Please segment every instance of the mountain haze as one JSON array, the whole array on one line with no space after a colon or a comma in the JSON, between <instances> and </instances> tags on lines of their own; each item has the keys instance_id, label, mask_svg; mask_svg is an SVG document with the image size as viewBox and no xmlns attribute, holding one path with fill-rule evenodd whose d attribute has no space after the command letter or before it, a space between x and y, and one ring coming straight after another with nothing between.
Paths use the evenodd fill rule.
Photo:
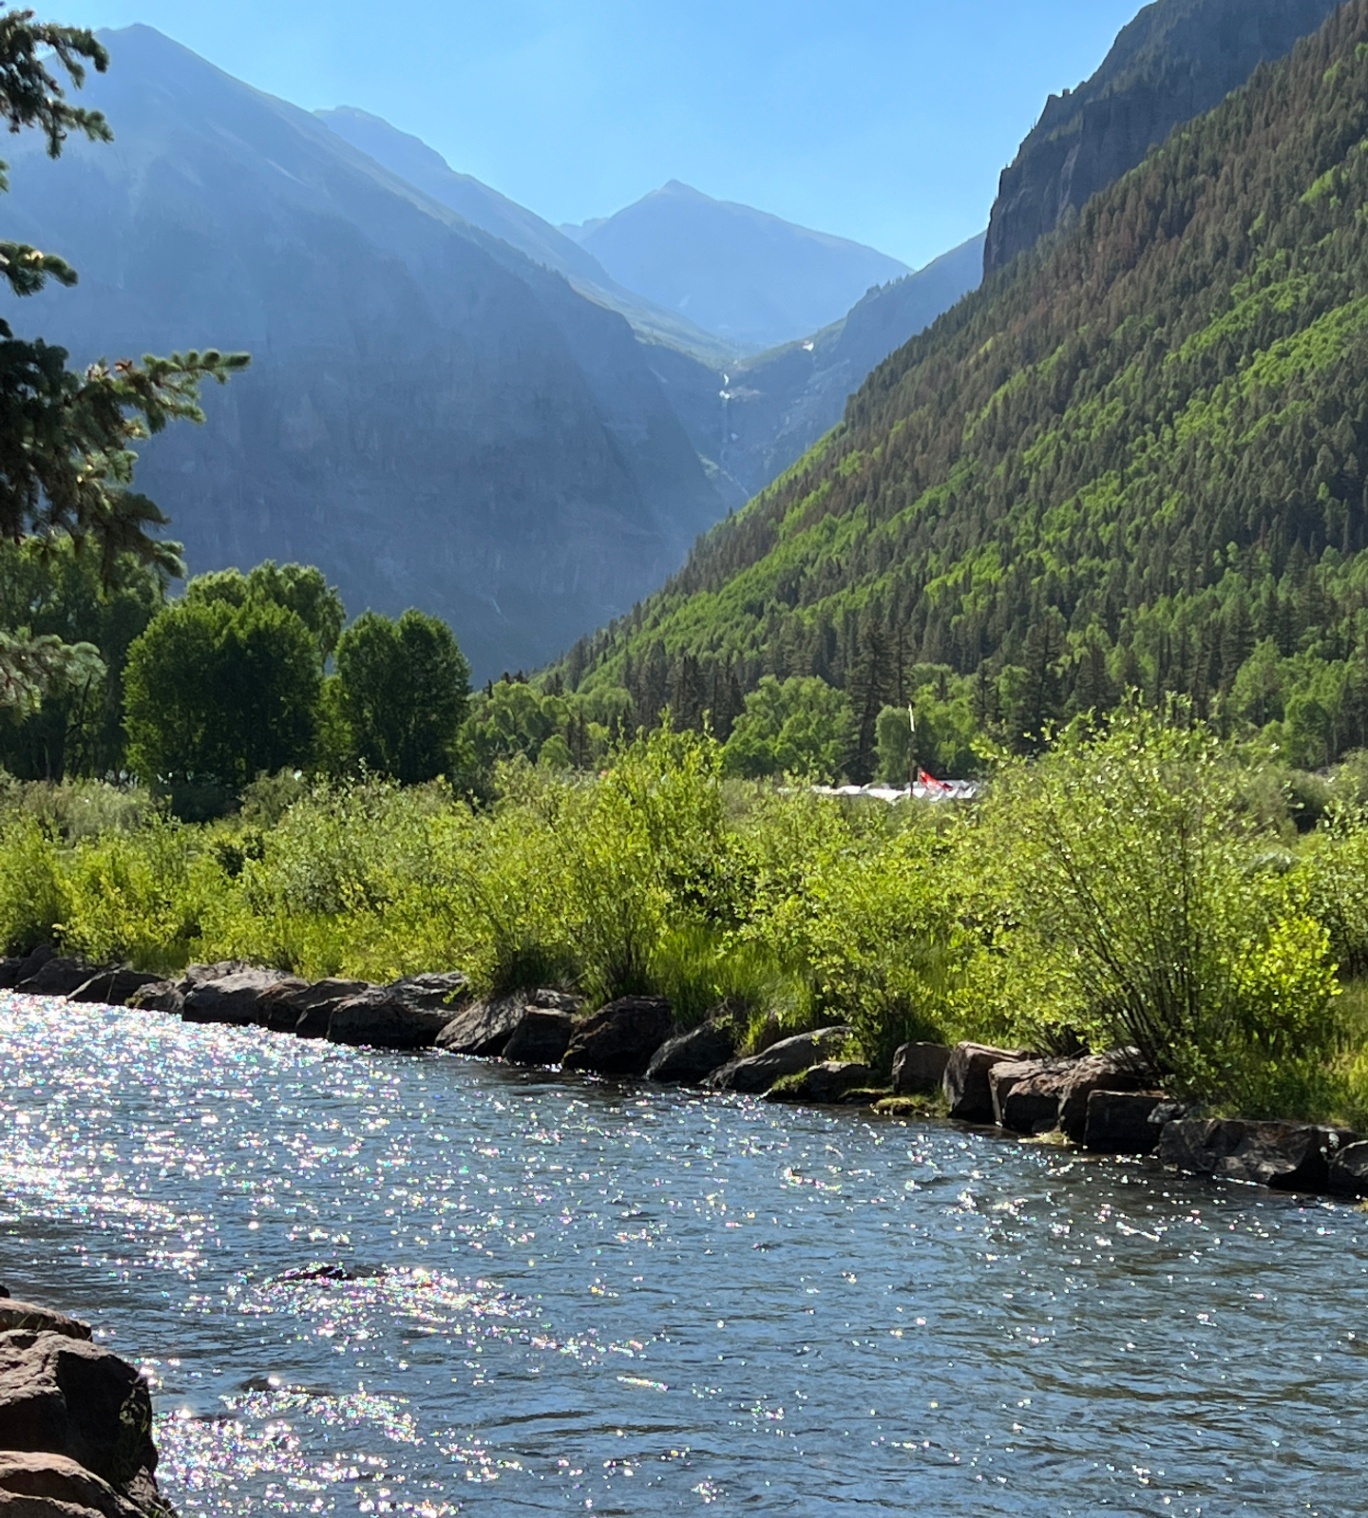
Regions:
<instances>
[{"instance_id":1,"label":"mountain haze","mask_svg":"<svg viewBox=\"0 0 1368 1518\"><path fill-rule=\"evenodd\" d=\"M1097 73L1074 91L1050 98L1040 119L1002 179L984 254L988 272L1002 267L1136 165L1177 126L1215 107L1229 92L1245 83L1260 63L1284 57L1299 39L1317 30L1341 0L1155 0L1123 30Z\"/></svg>"},{"instance_id":2,"label":"mountain haze","mask_svg":"<svg viewBox=\"0 0 1368 1518\"><path fill-rule=\"evenodd\" d=\"M869 289L903 277L910 271L896 260L854 242L805 229L746 206L716 201L675 180L612 217L567 230L620 283L732 344L737 354L754 353L805 337L843 316Z\"/></svg>"},{"instance_id":3,"label":"mountain haze","mask_svg":"<svg viewBox=\"0 0 1368 1518\"><path fill-rule=\"evenodd\" d=\"M1313 36L1084 207L1073 226L1000 272L877 370L849 405L843 425L741 515L715 530L665 590L576 651L567 668L594 681L668 689L670 666L705 684L709 667L747 687L766 674L816 674L876 696L896 689L895 668L972 676L976 719L989 729L1004 712L1032 725L1115 702L1124 687L1184 691L1257 728L1286 716L1309 741L1301 762L1321 763L1368 736L1368 217L1368 0L1351 0Z\"/></svg>"},{"instance_id":4,"label":"mountain haze","mask_svg":"<svg viewBox=\"0 0 1368 1518\"><path fill-rule=\"evenodd\" d=\"M724 510L625 320L359 153L310 114L248 88L145 26L105 35L113 60L109 75L92 77L84 100L106 112L117 138L112 147L71 139L62 160L50 163L38 141L12 140L9 234L68 256L82 274L80 286L22 302L11 314L17 328L67 343L78 360L209 346L252 351L252 371L207 397L208 427L174 429L145 448L138 483L168 512L194 571L273 558L317 562L341 587L351 612L420 606L450 620L480 676L543 660L647 591L680 562L690 541Z\"/></svg>"}]
</instances>

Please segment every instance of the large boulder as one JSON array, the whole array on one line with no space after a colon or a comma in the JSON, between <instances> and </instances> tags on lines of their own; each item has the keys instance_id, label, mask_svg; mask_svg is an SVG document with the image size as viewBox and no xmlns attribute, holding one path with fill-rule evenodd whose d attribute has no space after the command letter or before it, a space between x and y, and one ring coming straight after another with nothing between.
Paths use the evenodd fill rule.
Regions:
<instances>
[{"instance_id":1,"label":"large boulder","mask_svg":"<svg viewBox=\"0 0 1368 1518\"><path fill-rule=\"evenodd\" d=\"M61 1455L43 1452L0 1452L0 1518L147 1518L152 1509L145 1509L75 1461Z\"/></svg>"},{"instance_id":2,"label":"large boulder","mask_svg":"<svg viewBox=\"0 0 1368 1518\"><path fill-rule=\"evenodd\" d=\"M403 978L384 988L390 993L418 1008L435 1011L456 1011L471 999L468 978L459 971L429 972Z\"/></svg>"},{"instance_id":3,"label":"large boulder","mask_svg":"<svg viewBox=\"0 0 1368 1518\"><path fill-rule=\"evenodd\" d=\"M503 1058L511 1063L533 1066L559 1066L568 1048L576 1025L576 1016L572 1012L540 1007L529 1007L524 1013L504 1048Z\"/></svg>"},{"instance_id":4,"label":"large boulder","mask_svg":"<svg viewBox=\"0 0 1368 1518\"><path fill-rule=\"evenodd\" d=\"M192 981L190 989L184 995L182 1016L187 1023L249 1026L259 1021L263 996L287 986L299 991L307 990L308 982L273 970L252 968L237 970L219 977Z\"/></svg>"},{"instance_id":5,"label":"large boulder","mask_svg":"<svg viewBox=\"0 0 1368 1518\"><path fill-rule=\"evenodd\" d=\"M1264 1186L1277 1190L1323 1193L1331 1188L1331 1162L1353 1145L1355 1135L1339 1130L1287 1122L1270 1122L1229 1119L1188 1119L1165 1123L1159 1136L1158 1155L1164 1164L1196 1174L1216 1176Z\"/></svg>"},{"instance_id":6,"label":"large boulder","mask_svg":"<svg viewBox=\"0 0 1368 1518\"><path fill-rule=\"evenodd\" d=\"M527 993L519 992L479 1000L465 1007L456 1014L437 1037L437 1047L455 1054L490 1058L502 1055L512 1035L531 1004Z\"/></svg>"},{"instance_id":7,"label":"large boulder","mask_svg":"<svg viewBox=\"0 0 1368 1518\"><path fill-rule=\"evenodd\" d=\"M386 989L375 988L341 1001L332 1012L326 1036L330 1042L349 1046L402 1050L419 1050L433 1047L439 1035L455 1014L449 1010L436 1010L418 1006Z\"/></svg>"},{"instance_id":8,"label":"large boulder","mask_svg":"<svg viewBox=\"0 0 1368 1518\"><path fill-rule=\"evenodd\" d=\"M1083 1145L1092 1153L1141 1156L1152 1154L1159 1145L1161 1125L1153 1120L1157 1112L1166 1105L1166 1097L1157 1093L1094 1090L1089 1095Z\"/></svg>"},{"instance_id":9,"label":"large boulder","mask_svg":"<svg viewBox=\"0 0 1368 1518\"><path fill-rule=\"evenodd\" d=\"M779 1041L759 1054L730 1062L712 1073L704 1083L709 1089L759 1095L766 1092L785 1076L795 1075L833 1056L854 1033L849 1026L834 1026Z\"/></svg>"},{"instance_id":10,"label":"large boulder","mask_svg":"<svg viewBox=\"0 0 1368 1518\"><path fill-rule=\"evenodd\" d=\"M327 979L310 984L289 979L269 988L258 999L257 1020L260 1025L274 1031L312 1039L326 1039L333 1013L345 1001L375 989L370 983L355 980Z\"/></svg>"},{"instance_id":11,"label":"large boulder","mask_svg":"<svg viewBox=\"0 0 1368 1518\"><path fill-rule=\"evenodd\" d=\"M564 1069L622 1077L637 1077L645 1074L655 1054L669 1038L673 1024L673 1010L669 1001L658 997L628 996L610 1003L592 1016L577 1024L562 1061Z\"/></svg>"},{"instance_id":12,"label":"large boulder","mask_svg":"<svg viewBox=\"0 0 1368 1518\"><path fill-rule=\"evenodd\" d=\"M1332 1192L1343 1196L1368 1197L1368 1142L1354 1142L1343 1146L1331 1155L1329 1171L1329 1187Z\"/></svg>"},{"instance_id":13,"label":"large boulder","mask_svg":"<svg viewBox=\"0 0 1368 1518\"><path fill-rule=\"evenodd\" d=\"M837 1105L852 1091L867 1089L873 1080L873 1072L869 1066L860 1062L827 1061L809 1068L792 1079L786 1079L765 1093L764 1100L768 1102L803 1103L818 1105Z\"/></svg>"},{"instance_id":14,"label":"large boulder","mask_svg":"<svg viewBox=\"0 0 1368 1518\"><path fill-rule=\"evenodd\" d=\"M53 1332L78 1340L91 1341L93 1336L90 1326L58 1312L0 1295L0 1332L16 1331ZM3 1447L3 1429L0 1429L0 1447Z\"/></svg>"},{"instance_id":15,"label":"large boulder","mask_svg":"<svg viewBox=\"0 0 1368 1518\"><path fill-rule=\"evenodd\" d=\"M45 964L56 956L56 950L50 945L41 945L28 954L6 959L0 967L0 989L9 990L15 989L22 981L31 977Z\"/></svg>"},{"instance_id":16,"label":"large boulder","mask_svg":"<svg viewBox=\"0 0 1368 1518\"><path fill-rule=\"evenodd\" d=\"M646 1072L647 1078L655 1083L699 1086L714 1072L734 1059L736 1050L736 1033L729 1019L708 1020L698 1027L669 1040L656 1052Z\"/></svg>"},{"instance_id":17,"label":"large boulder","mask_svg":"<svg viewBox=\"0 0 1368 1518\"><path fill-rule=\"evenodd\" d=\"M1059 1125L1072 1141L1079 1144L1085 1141L1089 1098L1094 1091L1132 1092L1144 1090L1152 1085L1153 1077L1147 1070L1138 1051L1132 1048L1084 1056L1075 1062L1060 1094Z\"/></svg>"},{"instance_id":18,"label":"large boulder","mask_svg":"<svg viewBox=\"0 0 1368 1518\"><path fill-rule=\"evenodd\" d=\"M178 982L169 980L154 981L129 995L126 1005L132 1009L165 1013L178 1016L183 1013L186 997Z\"/></svg>"},{"instance_id":19,"label":"large boulder","mask_svg":"<svg viewBox=\"0 0 1368 1518\"><path fill-rule=\"evenodd\" d=\"M152 1407L147 1385L135 1368L100 1347L57 1332L12 1331L0 1334L0 1443L15 1451L43 1452L67 1457L116 1488L131 1481L142 1471L154 1472L158 1458L152 1439Z\"/></svg>"},{"instance_id":20,"label":"large boulder","mask_svg":"<svg viewBox=\"0 0 1368 1518\"><path fill-rule=\"evenodd\" d=\"M1030 1135L1049 1132L1058 1128L1061 1097L1073 1066L1073 1061L1010 1061L997 1064L990 1069L989 1082L992 1093L996 1121L1009 1131Z\"/></svg>"},{"instance_id":21,"label":"large boulder","mask_svg":"<svg viewBox=\"0 0 1368 1518\"><path fill-rule=\"evenodd\" d=\"M929 1043L910 1043L902 1046L895 1053L892 1069L892 1084L895 1095L901 1096L934 1094L942 1089L945 1073L953 1051L947 1046Z\"/></svg>"},{"instance_id":22,"label":"large boulder","mask_svg":"<svg viewBox=\"0 0 1368 1518\"><path fill-rule=\"evenodd\" d=\"M95 967L85 960L67 956L52 956L33 972L17 982L15 989L24 995L66 997L86 983L95 972Z\"/></svg>"},{"instance_id":23,"label":"large boulder","mask_svg":"<svg viewBox=\"0 0 1368 1518\"><path fill-rule=\"evenodd\" d=\"M128 1005L132 997L148 988L164 984L162 977L122 967L98 971L69 994L69 1000L75 1003L97 1003L109 1006L122 1007Z\"/></svg>"},{"instance_id":24,"label":"large boulder","mask_svg":"<svg viewBox=\"0 0 1368 1518\"><path fill-rule=\"evenodd\" d=\"M1020 1052L965 1042L954 1047L943 1077L943 1089L951 1117L965 1122L989 1124L997 1121L989 1075L995 1065L1019 1061L1023 1058Z\"/></svg>"}]
</instances>

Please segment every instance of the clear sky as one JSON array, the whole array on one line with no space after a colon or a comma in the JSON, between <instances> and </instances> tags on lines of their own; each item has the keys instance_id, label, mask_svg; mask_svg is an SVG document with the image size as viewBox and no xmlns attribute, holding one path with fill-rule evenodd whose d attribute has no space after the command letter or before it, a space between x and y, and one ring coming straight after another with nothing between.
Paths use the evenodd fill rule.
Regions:
<instances>
[{"instance_id":1,"label":"clear sky","mask_svg":"<svg viewBox=\"0 0 1368 1518\"><path fill-rule=\"evenodd\" d=\"M149 23L243 80L311 109L347 103L368 110L429 141L457 169L472 174L555 223L609 214L671 179L869 244L917 267L983 228L1001 172L1050 95L1091 74L1142 0L386 0L32 0L43 18L99 27Z\"/></svg>"}]
</instances>

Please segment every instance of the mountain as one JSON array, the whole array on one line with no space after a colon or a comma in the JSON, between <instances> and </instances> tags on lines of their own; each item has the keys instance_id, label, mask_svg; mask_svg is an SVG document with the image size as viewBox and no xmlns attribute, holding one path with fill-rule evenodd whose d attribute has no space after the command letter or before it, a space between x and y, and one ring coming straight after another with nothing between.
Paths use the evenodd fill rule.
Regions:
<instances>
[{"instance_id":1,"label":"mountain","mask_svg":"<svg viewBox=\"0 0 1368 1518\"><path fill-rule=\"evenodd\" d=\"M918 665L945 682L969 676L976 720L1040 723L1115 701L1124 687L1186 691L1231 722L1287 722L1306 764L1368 740L1368 216L1368 0L1350 0L1324 27L1089 203L1069 228L1011 264L875 371L849 406L843 424L768 492L708 537L666 589L577 650L564 668L592 684L625 683L638 697L682 677L706 690L709 666L746 688L766 674L816 674L858 690L863 705L900 689Z\"/></svg>"},{"instance_id":2,"label":"mountain","mask_svg":"<svg viewBox=\"0 0 1368 1518\"><path fill-rule=\"evenodd\" d=\"M982 275L984 238L981 234L907 277L869 291L844 318L807 339L732 366L726 377L717 457L726 474L740 483L749 498L771 483L841 420L848 399L875 367L979 285Z\"/></svg>"},{"instance_id":3,"label":"mountain","mask_svg":"<svg viewBox=\"0 0 1368 1518\"><path fill-rule=\"evenodd\" d=\"M737 354L754 353L805 337L840 318L872 287L908 274L906 265L857 243L801 228L746 206L716 201L678 182L672 182L612 217L567 230L620 283L732 344Z\"/></svg>"},{"instance_id":4,"label":"mountain","mask_svg":"<svg viewBox=\"0 0 1368 1518\"><path fill-rule=\"evenodd\" d=\"M725 344L677 314L654 305L641 295L618 284L586 249L544 220L470 176L454 171L442 156L418 138L397 129L383 119L352 107L314 113L333 131L394 174L478 228L516 248L534 262L565 276L579 291L625 315L642 337L676 346L711 365L723 362L730 354Z\"/></svg>"},{"instance_id":5,"label":"mountain","mask_svg":"<svg viewBox=\"0 0 1368 1518\"><path fill-rule=\"evenodd\" d=\"M1228 93L1246 82L1259 64L1284 57L1299 39L1317 30L1341 0L1156 0L1122 31L1099 71L1075 91L1052 97L1012 165L1004 172L991 219L985 255L986 271L1001 268L1139 163L1179 125L1215 107Z\"/></svg>"},{"instance_id":6,"label":"mountain","mask_svg":"<svg viewBox=\"0 0 1368 1518\"><path fill-rule=\"evenodd\" d=\"M248 88L147 27L106 35L114 63L107 77L93 77L84 98L106 112L117 137L112 147L72 139L54 164L33 135L12 139L8 234L67 255L83 276L77 289L41 295L14 310L16 326L67 344L78 360L209 346L252 351L253 369L207 399L208 426L174 428L145 447L138 483L166 509L196 571L272 558L316 562L340 586L351 612L421 607L449 619L480 676L542 661L649 590L682 561L688 546L724 509L626 321L359 152L310 114Z\"/></svg>"}]
</instances>

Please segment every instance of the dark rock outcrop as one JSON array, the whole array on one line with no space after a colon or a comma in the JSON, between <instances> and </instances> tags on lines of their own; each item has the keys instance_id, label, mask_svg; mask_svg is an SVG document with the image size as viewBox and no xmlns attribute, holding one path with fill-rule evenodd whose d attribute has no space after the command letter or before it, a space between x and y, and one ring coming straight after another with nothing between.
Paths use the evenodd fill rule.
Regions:
<instances>
[{"instance_id":1,"label":"dark rock outcrop","mask_svg":"<svg viewBox=\"0 0 1368 1518\"><path fill-rule=\"evenodd\" d=\"M965 1042L955 1047L948 1062L943 1080L943 1089L951 1118L974 1123L995 1123L996 1115L989 1075L995 1065L1019 1061L1023 1057L1020 1052Z\"/></svg>"},{"instance_id":2,"label":"dark rock outcrop","mask_svg":"<svg viewBox=\"0 0 1368 1518\"><path fill-rule=\"evenodd\" d=\"M94 1003L119 1007L128 1005L132 997L150 987L164 984L160 976L125 968L98 971L69 994L69 1000L75 1003Z\"/></svg>"},{"instance_id":3,"label":"dark rock outcrop","mask_svg":"<svg viewBox=\"0 0 1368 1518\"><path fill-rule=\"evenodd\" d=\"M530 1006L526 993L511 993L474 1002L457 1013L437 1037L436 1046L454 1054L481 1057L497 1057L502 1055L514 1031Z\"/></svg>"},{"instance_id":4,"label":"dark rock outcrop","mask_svg":"<svg viewBox=\"0 0 1368 1518\"><path fill-rule=\"evenodd\" d=\"M1058 1128L1061 1100L1073 1068L1073 1061L1010 1061L992 1067L989 1077L997 1123L1010 1131L1030 1135L1053 1131Z\"/></svg>"},{"instance_id":5,"label":"dark rock outcrop","mask_svg":"<svg viewBox=\"0 0 1368 1518\"><path fill-rule=\"evenodd\" d=\"M14 1331L49 1332L84 1341L92 1341L92 1330L88 1325L56 1311L6 1297L0 1297L0 1333ZM0 1448L3 1448L3 1431L0 1431Z\"/></svg>"},{"instance_id":6,"label":"dark rock outcrop","mask_svg":"<svg viewBox=\"0 0 1368 1518\"><path fill-rule=\"evenodd\" d=\"M152 1441L152 1410L149 1389L137 1370L112 1354L90 1343L55 1332L11 1331L0 1335L0 1444L20 1452L40 1452L67 1457L118 1489L142 1473L155 1471L158 1456Z\"/></svg>"},{"instance_id":7,"label":"dark rock outcrop","mask_svg":"<svg viewBox=\"0 0 1368 1518\"><path fill-rule=\"evenodd\" d=\"M1152 1093L1093 1090L1089 1094L1083 1144L1089 1152L1125 1155L1149 1155L1158 1147L1161 1127L1151 1119L1167 1100L1161 1095Z\"/></svg>"},{"instance_id":8,"label":"dark rock outcrop","mask_svg":"<svg viewBox=\"0 0 1368 1518\"><path fill-rule=\"evenodd\" d=\"M694 1086L703 1084L709 1076L734 1059L736 1048L736 1032L728 1019L708 1020L698 1027L669 1040L657 1052L646 1071L647 1079L660 1083Z\"/></svg>"},{"instance_id":9,"label":"dark rock outcrop","mask_svg":"<svg viewBox=\"0 0 1368 1518\"><path fill-rule=\"evenodd\" d=\"M895 1095L929 1095L941 1091L952 1051L946 1046L928 1043L912 1043L900 1047L895 1054L892 1067L892 1084Z\"/></svg>"},{"instance_id":10,"label":"dark rock outcrop","mask_svg":"<svg viewBox=\"0 0 1368 1518\"><path fill-rule=\"evenodd\" d=\"M84 985L91 977L94 967L80 958L53 955L32 973L17 981L15 989L25 995L66 997Z\"/></svg>"},{"instance_id":11,"label":"dark rock outcrop","mask_svg":"<svg viewBox=\"0 0 1368 1518\"><path fill-rule=\"evenodd\" d=\"M503 1057L511 1063L534 1066L556 1066L560 1064L570 1043L577 1019L573 1013L549 1008L530 1007L526 1011L506 1044Z\"/></svg>"},{"instance_id":12,"label":"dark rock outcrop","mask_svg":"<svg viewBox=\"0 0 1368 1518\"><path fill-rule=\"evenodd\" d=\"M34 975L49 961L56 957L56 950L50 945L41 945L28 954L6 959L0 969L0 989L9 990L17 988L20 983Z\"/></svg>"},{"instance_id":13,"label":"dark rock outcrop","mask_svg":"<svg viewBox=\"0 0 1368 1518\"><path fill-rule=\"evenodd\" d=\"M1341 1196L1368 1197L1368 1142L1356 1142L1345 1145L1332 1154L1329 1169L1329 1190Z\"/></svg>"},{"instance_id":14,"label":"dark rock outcrop","mask_svg":"<svg viewBox=\"0 0 1368 1518\"><path fill-rule=\"evenodd\" d=\"M250 1026L258 1021L262 998L269 992L287 988L300 992L307 991L309 983L274 970L246 968L232 970L223 976L191 979L191 972L186 973L191 989L182 991L184 999L181 1015L187 1023Z\"/></svg>"},{"instance_id":15,"label":"dark rock outcrop","mask_svg":"<svg viewBox=\"0 0 1368 1518\"><path fill-rule=\"evenodd\" d=\"M782 1040L759 1054L730 1062L710 1075L704 1083L709 1089L759 1095L767 1091L783 1077L797 1074L831 1057L854 1032L849 1026L835 1026Z\"/></svg>"},{"instance_id":16,"label":"dark rock outcrop","mask_svg":"<svg viewBox=\"0 0 1368 1518\"><path fill-rule=\"evenodd\" d=\"M456 1011L470 999L469 979L459 971L423 973L403 978L385 987L387 991L421 1009L440 1011Z\"/></svg>"},{"instance_id":17,"label":"dark rock outcrop","mask_svg":"<svg viewBox=\"0 0 1368 1518\"><path fill-rule=\"evenodd\" d=\"M1135 167L1179 125L1213 109L1226 95L1246 82L1259 64L1285 56L1300 38L1317 30L1338 5L1340 0L1161 0L1146 7L1121 33L1099 72L1072 93L1050 98L1039 121L1002 177L985 248L985 270L999 269L1057 227L1073 211Z\"/></svg>"},{"instance_id":18,"label":"dark rock outcrop","mask_svg":"<svg viewBox=\"0 0 1368 1518\"><path fill-rule=\"evenodd\" d=\"M387 989L373 988L342 1000L331 1013L326 1036L330 1042L355 1047L368 1047L395 1050L419 1050L433 1047L438 1037L455 1014L449 1010L434 1010L419 1006Z\"/></svg>"},{"instance_id":19,"label":"dark rock outcrop","mask_svg":"<svg viewBox=\"0 0 1368 1518\"><path fill-rule=\"evenodd\" d=\"M184 1010L185 994L176 981L160 980L149 984L132 993L125 1004L132 1009L158 1012L179 1016Z\"/></svg>"},{"instance_id":20,"label":"dark rock outcrop","mask_svg":"<svg viewBox=\"0 0 1368 1518\"><path fill-rule=\"evenodd\" d=\"M620 1077L637 1077L645 1074L655 1054L669 1038L673 1024L673 1012L670 1002L662 998L629 996L610 1003L591 1017L577 1024L562 1061L564 1069Z\"/></svg>"},{"instance_id":21,"label":"dark rock outcrop","mask_svg":"<svg viewBox=\"0 0 1368 1518\"><path fill-rule=\"evenodd\" d=\"M1327 1128L1295 1123L1230 1119L1189 1119L1167 1123L1161 1131L1157 1154L1164 1164L1196 1174L1216 1176L1265 1186L1275 1190L1321 1193L1330 1188L1332 1159L1353 1145L1353 1135Z\"/></svg>"},{"instance_id":22,"label":"dark rock outcrop","mask_svg":"<svg viewBox=\"0 0 1368 1518\"><path fill-rule=\"evenodd\" d=\"M268 1029L310 1039L326 1039L333 1014L343 1002L375 989L366 982L335 979L326 979L319 982L301 985L293 980L282 981L263 992L257 1003L257 1022Z\"/></svg>"},{"instance_id":23,"label":"dark rock outcrop","mask_svg":"<svg viewBox=\"0 0 1368 1518\"><path fill-rule=\"evenodd\" d=\"M0 1452L0 1518L146 1518L160 1509L141 1506L74 1461L60 1455L43 1452ZM170 1512L162 1504L160 1512Z\"/></svg>"},{"instance_id":24,"label":"dark rock outcrop","mask_svg":"<svg viewBox=\"0 0 1368 1518\"><path fill-rule=\"evenodd\" d=\"M1145 1069L1138 1051L1129 1049L1088 1055L1073 1063L1063 1084L1059 1102L1059 1125L1074 1143L1083 1143L1086 1131L1089 1099L1094 1091L1105 1090L1116 1092L1140 1091L1152 1084L1152 1077Z\"/></svg>"},{"instance_id":25,"label":"dark rock outcrop","mask_svg":"<svg viewBox=\"0 0 1368 1518\"><path fill-rule=\"evenodd\" d=\"M811 1067L792 1080L786 1080L764 1094L767 1102L808 1103L819 1105L837 1105L852 1092L869 1087L873 1077L870 1066L857 1062L827 1061Z\"/></svg>"}]
</instances>

